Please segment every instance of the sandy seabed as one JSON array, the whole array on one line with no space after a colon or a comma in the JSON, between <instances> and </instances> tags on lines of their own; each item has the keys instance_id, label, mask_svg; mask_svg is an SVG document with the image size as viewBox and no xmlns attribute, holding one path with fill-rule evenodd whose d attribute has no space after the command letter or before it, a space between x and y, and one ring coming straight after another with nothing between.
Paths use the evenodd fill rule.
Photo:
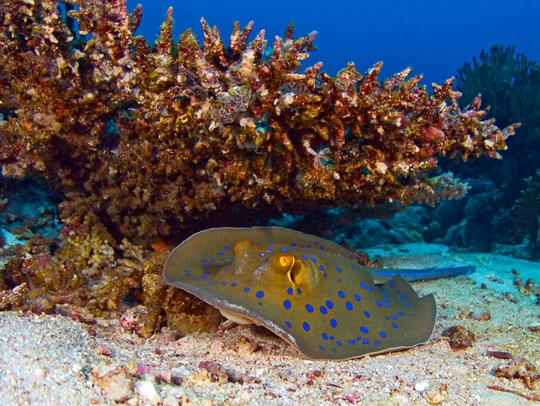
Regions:
<instances>
[{"instance_id":1,"label":"sandy seabed","mask_svg":"<svg viewBox=\"0 0 540 406\"><path fill-rule=\"evenodd\" d=\"M178 339L166 331L149 339L143 339L125 331L110 321L98 320L96 324L83 324L61 316L31 316L10 312L0 313L0 405L103 405L116 404L139 405L346 405L354 404L385 405L518 405L537 404L540 399L540 382L535 382L535 368L540 369L540 309L536 296L519 290L514 284L513 269L523 281L531 278L540 283L540 263L489 254L466 254L450 253L447 247L427 244L412 244L403 246L389 246L369 251L370 256L411 256L410 263L423 265L456 263L476 265L477 271L465 276L413 284L421 296L433 292L437 300L438 318L433 336L427 344L403 351L346 361L307 361L287 343L260 327L236 326L213 333L195 334ZM451 326L459 326L475 334L474 342L467 349L453 350L443 332ZM512 362L523 366L516 373L532 377L532 381L495 376L495 368L505 369ZM401 258L387 260L399 265L406 262Z\"/></svg>"}]
</instances>

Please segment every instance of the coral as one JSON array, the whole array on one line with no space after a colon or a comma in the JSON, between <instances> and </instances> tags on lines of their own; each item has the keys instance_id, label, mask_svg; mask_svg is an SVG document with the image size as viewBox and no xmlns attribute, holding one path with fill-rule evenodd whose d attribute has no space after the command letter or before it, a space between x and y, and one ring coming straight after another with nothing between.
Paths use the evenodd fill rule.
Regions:
<instances>
[{"instance_id":1,"label":"coral","mask_svg":"<svg viewBox=\"0 0 540 406\"><path fill-rule=\"evenodd\" d=\"M496 159L517 125L500 130L480 107L480 97L462 111L451 79L429 91L407 69L380 83L377 78L383 64L378 63L363 76L351 63L332 78L323 72L320 62L300 72L301 63L314 48L315 33L294 39L292 23L268 48L263 30L249 42L253 23L242 28L235 22L228 46L224 44L216 28L211 28L203 18L202 46L189 29L175 42L172 36L172 9L168 14L153 47L134 33L142 18L141 6L128 14L125 0L44 1L8 0L0 3L0 98L1 106L0 161L3 177L20 179L29 176L41 179L65 197L58 210L63 227L59 249L42 254L59 273L68 262L81 282L77 295L57 296L56 289L72 289L69 278L28 280L19 263L14 277L4 274L8 289L23 283L45 285L55 303L66 303L97 315L126 313L132 298L138 306L129 317L145 322L144 336L161 324L162 309L183 328L188 322L174 306L179 306L194 317L208 313L189 297L178 298L157 282L167 249L149 250L158 241L174 245L191 224L215 211L217 221L233 223L226 213L240 213L247 220L250 210L265 214L284 209L307 212L335 206L384 207L397 211L413 202L459 197L466 189L448 175L432 178L439 156L464 160L483 155Z\"/></svg>"},{"instance_id":2,"label":"coral","mask_svg":"<svg viewBox=\"0 0 540 406\"><path fill-rule=\"evenodd\" d=\"M127 14L124 1L84 1L68 13L67 21L77 20L78 32L63 19L54 0L34 5L12 0L0 8L5 27L0 38L4 46L2 103L13 114L4 122L1 161L4 175L14 177L31 175L48 180L66 194L69 205L89 207L115 235L140 240L165 237L187 217L230 206L253 208L268 205L282 207L301 204L303 209L340 205L379 205L392 200L406 205L435 188L425 174L437 169L437 156L466 159L484 154L496 158L514 127L499 130L480 108L479 98L465 112L459 109L452 79L430 92L418 85L421 75L408 79L410 68L381 83L376 80L382 64L377 64L364 76L350 64L333 78L322 72L320 63L299 74L300 63L313 48L314 33L294 40L292 24L287 28L284 39L276 38L268 58L263 31L248 43L252 23L242 29L236 23L227 48L216 30L202 20L204 35L202 49L190 29L175 43L172 37L172 19L170 11L153 48L133 33L141 11Z\"/></svg>"},{"instance_id":3,"label":"coral","mask_svg":"<svg viewBox=\"0 0 540 406\"><path fill-rule=\"evenodd\" d=\"M540 113L537 107L540 103L540 65L535 61L531 61L522 53L516 53L515 46L494 45L487 51L483 49L478 58L474 57L472 63L467 61L459 71L456 80L456 88L463 93L462 104L471 103L477 95L481 93L483 101L490 106L489 116L496 118L503 126L517 121L522 124L518 136L508 141L508 150L503 153L504 160L498 163L488 160L479 160L471 165L453 169L455 173L461 176L475 176L481 172L504 191L507 208L511 206L526 186L525 179L533 175L540 167L538 163L538 152L540 148Z\"/></svg>"},{"instance_id":4,"label":"coral","mask_svg":"<svg viewBox=\"0 0 540 406\"><path fill-rule=\"evenodd\" d=\"M521 196L516 202L512 209L513 213L514 234L522 241L527 237L529 249L532 251L534 257L540 257L540 234L539 230L540 226L540 169L534 175L526 179L527 187L521 192Z\"/></svg>"}]
</instances>

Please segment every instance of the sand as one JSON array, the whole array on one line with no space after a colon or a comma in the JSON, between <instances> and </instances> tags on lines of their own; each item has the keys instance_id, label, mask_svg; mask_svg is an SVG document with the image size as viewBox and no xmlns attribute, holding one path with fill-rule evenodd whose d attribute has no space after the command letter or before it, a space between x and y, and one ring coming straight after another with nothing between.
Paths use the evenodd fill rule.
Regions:
<instances>
[{"instance_id":1,"label":"sand","mask_svg":"<svg viewBox=\"0 0 540 406\"><path fill-rule=\"evenodd\" d=\"M514 269L524 281L531 277L540 283L540 263L489 254L457 254L440 245L414 244L369 250L370 256L413 256L410 263L464 263L476 265L478 271L467 276L413 284L420 294L435 293L439 316L433 336L427 344L403 351L341 362L306 360L288 344L259 326L236 326L213 333L197 334L179 338L167 330L149 339L143 339L122 330L115 321L98 320L97 324L82 324L62 316L24 315L13 312L0 312L0 405L96 405L117 404L140 405L284 405L288 404L347 405L353 404L416 405L526 405L540 399L540 390L522 380L494 376L494 369L508 366L512 360L521 356L540 371L540 306L536 304L537 297L514 287ZM460 326L473 333L475 337L471 347L454 351L442 332L452 326ZM488 355L487 351L508 352L512 359L502 359ZM405 263L402 258L395 263Z\"/></svg>"}]
</instances>

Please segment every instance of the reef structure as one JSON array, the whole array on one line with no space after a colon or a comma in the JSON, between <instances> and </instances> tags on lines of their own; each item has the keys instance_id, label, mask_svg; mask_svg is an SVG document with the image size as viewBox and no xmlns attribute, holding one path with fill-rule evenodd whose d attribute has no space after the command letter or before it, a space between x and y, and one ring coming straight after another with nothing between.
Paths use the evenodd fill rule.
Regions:
<instances>
[{"instance_id":1,"label":"reef structure","mask_svg":"<svg viewBox=\"0 0 540 406\"><path fill-rule=\"evenodd\" d=\"M518 125L499 129L480 107L479 96L463 111L456 103L461 94L453 89L453 78L429 91L420 85L421 75L411 77L409 68L379 83L380 62L362 76L351 62L334 77L325 74L320 62L301 71L301 64L314 49L315 32L295 40L292 24L268 46L263 30L249 42L253 22L242 28L235 22L228 46L217 32L202 19L202 46L190 29L174 40L171 8L152 47L141 37L134 34L142 19L142 6L128 14L125 0L7 0L0 3L0 164L4 178L34 177L43 180L66 198L58 210L63 227L57 249L29 242L3 270L0 309L14 306L29 288L35 298L48 291L52 303L66 302L50 292L86 288L85 293L72 296L69 301L90 311L122 310L122 298L134 296L152 322L144 323L147 335L160 325L165 287L159 281L166 243L149 246L157 241L177 243L177 233L189 220L236 208L264 211L292 209L307 211L339 206L378 207L390 204L400 208L416 202L431 203L462 196L467 188L449 174L436 174L438 156L464 160L482 155L497 158ZM101 281L96 285L86 283L91 279Z\"/></svg>"},{"instance_id":2,"label":"reef structure","mask_svg":"<svg viewBox=\"0 0 540 406\"><path fill-rule=\"evenodd\" d=\"M10 0L0 6L2 57L0 97L3 113L0 161L4 177L32 176L46 180L68 197L62 212L63 219L80 215L80 208L94 212L99 219L127 238L166 237L170 225L192 216L232 204L251 208L266 205L282 208L292 203L304 209L346 205L375 206L392 201L405 205L420 201L436 202L440 199L463 195L464 187L446 176L431 179L428 175L437 168L437 156L465 159L484 154L495 158L516 126L501 130L490 120L485 121L479 97L463 112L456 103L460 93L452 90L453 78L433 87L432 94L419 84L421 75L409 79L410 68L380 83L376 80L383 64L379 63L362 76L351 63L333 78L324 73L320 62L300 72L300 64L314 48L315 33L294 40L292 24L268 49L263 30L249 43L252 22L242 29L236 22L227 47L216 30L202 20L204 35L202 48L190 29L175 42L172 37L172 8L153 47L134 33L143 15L141 6L129 15L124 1L38 1Z\"/></svg>"}]
</instances>

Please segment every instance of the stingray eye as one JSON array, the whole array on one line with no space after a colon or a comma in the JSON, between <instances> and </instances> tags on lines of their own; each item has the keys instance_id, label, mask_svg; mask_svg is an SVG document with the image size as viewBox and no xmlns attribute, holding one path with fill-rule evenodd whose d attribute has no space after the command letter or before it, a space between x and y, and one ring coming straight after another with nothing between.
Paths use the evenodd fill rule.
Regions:
<instances>
[{"instance_id":1,"label":"stingray eye","mask_svg":"<svg viewBox=\"0 0 540 406\"><path fill-rule=\"evenodd\" d=\"M283 274L289 272L289 271L294 264L295 260L294 256L289 254L290 255L283 255L275 256L273 260L274 264L274 269L279 273Z\"/></svg>"},{"instance_id":2,"label":"stingray eye","mask_svg":"<svg viewBox=\"0 0 540 406\"><path fill-rule=\"evenodd\" d=\"M294 257L291 255L287 256L280 256L279 259L279 263L282 268L289 268L293 265L294 261Z\"/></svg>"}]
</instances>

